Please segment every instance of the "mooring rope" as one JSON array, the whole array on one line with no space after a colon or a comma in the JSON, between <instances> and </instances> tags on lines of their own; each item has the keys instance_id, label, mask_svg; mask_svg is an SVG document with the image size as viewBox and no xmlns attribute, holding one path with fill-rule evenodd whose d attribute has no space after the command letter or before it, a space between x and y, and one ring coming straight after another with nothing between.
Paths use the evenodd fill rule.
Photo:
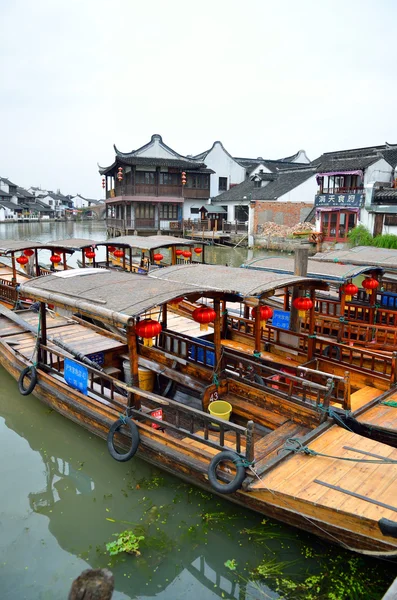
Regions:
<instances>
[{"instance_id":1,"label":"mooring rope","mask_svg":"<svg viewBox=\"0 0 397 600\"><path fill-rule=\"evenodd\" d=\"M312 449L305 445L297 438L288 438L283 447L278 450L278 452L285 451L290 451L296 454L302 453L311 456L317 456L352 462L364 463L383 464L397 464L397 460L385 458L379 460L365 459L360 459L330 455L318 452Z\"/></svg>"}]
</instances>

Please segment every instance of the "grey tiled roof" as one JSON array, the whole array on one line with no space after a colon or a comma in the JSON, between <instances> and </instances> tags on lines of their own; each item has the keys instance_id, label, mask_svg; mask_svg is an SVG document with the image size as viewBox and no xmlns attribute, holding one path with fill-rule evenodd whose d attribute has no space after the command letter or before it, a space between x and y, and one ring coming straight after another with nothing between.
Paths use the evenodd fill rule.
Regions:
<instances>
[{"instance_id":1,"label":"grey tiled roof","mask_svg":"<svg viewBox=\"0 0 397 600\"><path fill-rule=\"evenodd\" d=\"M0 189L0 198L8 198L12 197L13 194L11 194Z\"/></svg>"},{"instance_id":2,"label":"grey tiled roof","mask_svg":"<svg viewBox=\"0 0 397 600\"><path fill-rule=\"evenodd\" d=\"M374 197L374 202L393 200L395 203L397 199L397 189L395 188L382 188L375 192Z\"/></svg>"},{"instance_id":3,"label":"grey tiled roof","mask_svg":"<svg viewBox=\"0 0 397 600\"><path fill-rule=\"evenodd\" d=\"M250 200L268 200L266 201L276 200L281 196L287 193L311 177L316 174L316 168L307 164L305 169L299 167L281 171L272 174L273 180L261 188L257 188L254 182L250 178L220 195L213 198L211 202L219 204L226 204L232 201L243 201L245 196Z\"/></svg>"},{"instance_id":4,"label":"grey tiled roof","mask_svg":"<svg viewBox=\"0 0 397 600\"><path fill-rule=\"evenodd\" d=\"M397 164L397 145L386 144L382 146L375 146L363 148L351 149L342 151L330 152L325 153L311 163L318 166L317 172L357 170L363 170L378 160L383 158L394 168Z\"/></svg>"},{"instance_id":5,"label":"grey tiled roof","mask_svg":"<svg viewBox=\"0 0 397 600\"><path fill-rule=\"evenodd\" d=\"M282 171L280 171L274 181L261 188L254 188L253 196L253 200L275 200L287 193L315 175L316 169L313 167L306 165L306 169L299 168Z\"/></svg>"},{"instance_id":6,"label":"grey tiled roof","mask_svg":"<svg viewBox=\"0 0 397 600\"><path fill-rule=\"evenodd\" d=\"M12 182L6 178L2 177L0 177L0 180L7 184L8 185L10 185L16 187L16 184Z\"/></svg>"}]
</instances>

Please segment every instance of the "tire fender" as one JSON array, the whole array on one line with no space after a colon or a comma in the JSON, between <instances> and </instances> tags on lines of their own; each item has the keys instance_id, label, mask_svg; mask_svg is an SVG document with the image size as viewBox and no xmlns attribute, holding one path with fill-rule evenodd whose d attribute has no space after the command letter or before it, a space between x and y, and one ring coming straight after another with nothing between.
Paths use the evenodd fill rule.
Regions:
<instances>
[{"instance_id":1,"label":"tire fender","mask_svg":"<svg viewBox=\"0 0 397 600\"><path fill-rule=\"evenodd\" d=\"M213 457L208 468L208 479L213 488L217 493L224 494L230 494L236 492L241 487L242 483L246 476L246 470L242 463L242 458L234 452L230 451L222 451ZM216 472L218 467L223 462L235 463L236 471L235 478L227 484L223 484L218 481Z\"/></svg>"},{"instance_id":2,"label":"tire fender","mask_svg":"<svg viewBox=\"0 0 397 600\"><path fill-rule=\"evenodd\" d=\"M37 381L37 369L32 365L23 369L20 374L18 381L18 388L21 395L26 396L32 393L36 385ZM25 379L29 373L31 373L29 385L25 388L24 383Z\"/></svg>"},{"instance_id":3,"label":"tire fender","mask_svg":"<svg viewBox=\"0 0 397 600\"><path fill-rule=\"evenodd\" d=\"M107 444L110 455L116 460L120 462L125 462L131 459L137 451L139 445L140 439L138 427L136 425L130 418L126 418L124 419L119 419L113 423L108 433L107 440ZM123 425L129 428L131 436L131 448L125 453L119 453L116 449L114 443L114 437L116 433Z\"/></svg>"}]
</instances>

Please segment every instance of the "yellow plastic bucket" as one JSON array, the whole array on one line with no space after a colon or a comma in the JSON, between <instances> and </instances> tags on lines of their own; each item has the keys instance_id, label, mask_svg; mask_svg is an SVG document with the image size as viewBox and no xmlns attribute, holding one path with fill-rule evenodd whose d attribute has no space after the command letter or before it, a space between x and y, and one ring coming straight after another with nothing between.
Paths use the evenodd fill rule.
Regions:
<instances>
[{"instance_id":1,"label":"yellow plastic bucket","mask_svg":"<svg viewBox=\"0 0 397 600\"><path fill-rule=\"evenodd\" d=\"M210 403L208 408L211 415L224 420L228 421L230 417L232 411L232 407L230 403L222 400L218 400Z\"/></svg>"},{"instance_id":2,"label":"yellow plastic bucket","mask_svg":"<svg viewBox=\"0 0 397 600\"><path fill-rule=\"evenodd\" d=\"M139 388L146 391L152 392L154 387L154 381L155 373L144 367L139 367L138 372Z\"/></svg>"}]
</instances>

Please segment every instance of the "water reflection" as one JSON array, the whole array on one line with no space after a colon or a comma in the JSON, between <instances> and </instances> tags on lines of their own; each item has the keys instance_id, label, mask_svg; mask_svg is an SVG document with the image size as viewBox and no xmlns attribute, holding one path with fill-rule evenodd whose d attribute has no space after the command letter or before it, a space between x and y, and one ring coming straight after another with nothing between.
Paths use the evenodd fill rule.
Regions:
<instances>
[{"instance_id":1,"label":"water reflection","mask_svg":"<svg viewBox=\"0 0 397 600\"><path fill-rule=\"evenodd\" d=\"M43 535L46 526L61 548L69 554L71 564L75 555L94 568L107 566L110 562L115 575L118 598L142 598L146 597L171 598L185 598L186 587L202 599L219 597L243 600L247 597L246 584L242 586L224 564L227 559L234 558L243 565L250 557L249 547L237 546L233 531L260 522L259 518L241 510L230 524L233 528L221 533L218 528L204 527L201 514L209 510L224 511L227 516L234 511L227 503L190 487L137 459L126 465L113 461L108 454L104 443L56 413L50 411L32 397L22 399L16 390L16 383L1 369L0 374L0 388L8 392L0 396L0 413L6 421L0 427L0 432L5 427L19 436L8 449L12 455L18 440L29 443L30 451L39 455L41 468L30 470L26 496L33 515L41 518L39 538ZM143 531L145 540L140 558L126 557L111 560L104 552L105 542L111 541L113 533L136 527ZM44 544L36 558L49 564L57 565L61 559L58 550L50 552ZM0 513L10 511L13 501L13 489L9 489L9 498L0 497ZM15 467L24 475L25 449ZM24 598L17 586L15 595L11 594L9 598ZM26 560L27 547L20 549L22 562ZM71 576L64 580L64 595L69 587ZM35 576L42 584L40 568ZM7 464L7 451L4 457Z\"/></svg>"}]
</instances>

